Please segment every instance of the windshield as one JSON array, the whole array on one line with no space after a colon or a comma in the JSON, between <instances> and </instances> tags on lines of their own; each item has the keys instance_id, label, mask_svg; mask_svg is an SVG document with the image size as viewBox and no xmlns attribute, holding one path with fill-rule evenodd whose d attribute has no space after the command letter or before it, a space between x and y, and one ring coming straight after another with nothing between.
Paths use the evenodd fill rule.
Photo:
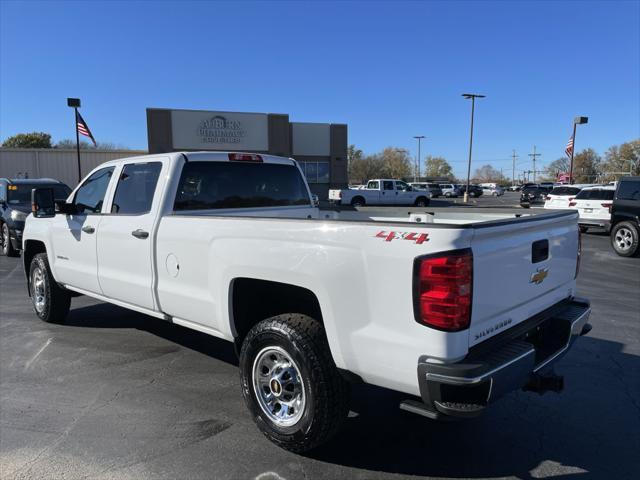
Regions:
<instances>
[{"instance_id":1,"label":"windshield","mask_svg":"<svg viewBox=\"0 0 640 480\"><path fill-rule=\"evenodd\" d=\"M52 188L54 192L54 200L64 200L67 198L71 191L69 187L63 184L13 184L8 186L7 195L7 200L9 204L21 204L25 203L27 204L31 202L31 193L34 188Z\"/></svg>"}]
</instances>

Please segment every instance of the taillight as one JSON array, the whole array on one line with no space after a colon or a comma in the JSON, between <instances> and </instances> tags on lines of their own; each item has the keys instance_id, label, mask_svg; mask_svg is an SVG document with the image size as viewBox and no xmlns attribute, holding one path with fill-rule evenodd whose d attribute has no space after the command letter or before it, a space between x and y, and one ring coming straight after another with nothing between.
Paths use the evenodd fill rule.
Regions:
<instances>
[{"instance_id":1,"label":"taillight","mask_svg":"<svg viewBox=\"0 0 640 480\"><path fill-rule=\"evenodd\" d=\"M579 272L581 257L582 242L581 237L582 236L579 226L578 228L578 247L576 265L575 275L574 279L577 279Z\"/></svg>"},{"instance_id":2,"label":"taillight","mask_svg":"<svg viewBox=\"0 0 640 480\"><path fill-rule=\"evenodd\" d=\"M449 331L457 331L467 329L470 325L472 301L473 257L470 249L453 251L435 256L427 256L417 258L414 265L414 313L418 322L440 330Z\"/></svg>"},{"instance_id":3,"label":"taillight","mask_svg":"<svg viewBox=\"0 0 640 480\"><path fill-rule=\"evenodd\" d=\"M576 206L577 202L570 201L569 203L569 207L571 207Z\"/></svg>"},{"instance_id":4,"label":"taillight","mask_svg":"<svg viewBox=\"0 0 640 480\"><path fill-rule=\"evenodd\" d=\"M551 200L551 197L547 195L546 197L545 195L545 200L547 201Z\"/></svg>"},{"instance_id":5,"label":"taillight","mask_svg":"<svg viewBox=\"0 0 640 480\"><path fill-rule=\"evenodd\" d=\"M228 157L230 161L240 161L259 162L263 162L262 156L257 154L235 153L228 153Z\"/></svg>"},{"instance_id":6,"label":"taillight","mask_svg":"<svg viewBox=\"0 0 640 480\"><path fill-rule=\"evenodd\" d=\"M338 193L339 200L340 199L342 199L342 193L341 189Z\"/></svg>"},{"instance_id":7,"label":"taillight","mask_svg":"<svg viewBox=\"0 0 640 480\"><path fill-rule=\"evenodd\" d=\"M608 209L608 212L611 213L612 207L612 202L605 202L607 203L602 203L601 206Z\"/></svg>"}]
</instances>

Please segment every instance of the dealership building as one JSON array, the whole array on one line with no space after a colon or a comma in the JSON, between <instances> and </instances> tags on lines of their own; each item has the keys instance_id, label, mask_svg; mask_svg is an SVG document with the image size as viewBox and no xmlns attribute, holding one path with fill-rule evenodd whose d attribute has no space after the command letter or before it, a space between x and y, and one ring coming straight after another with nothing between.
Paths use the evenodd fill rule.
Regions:
<instances>
[{"instance_id":1,"label":"dealership building","mask_svg":"<svg viewBox=\"0 0 640 480\"><path fill-rule=\"evenodd\" d=\"M290 122L288 114L232 112L147 108L148 153L158 153L176 151L236 151L268 154L291 157L298 161L306 177L312 191L322 199L327 199L329 189L346 187L348 181L347 168L347 124Z\"/></svg>"}]
</instances>

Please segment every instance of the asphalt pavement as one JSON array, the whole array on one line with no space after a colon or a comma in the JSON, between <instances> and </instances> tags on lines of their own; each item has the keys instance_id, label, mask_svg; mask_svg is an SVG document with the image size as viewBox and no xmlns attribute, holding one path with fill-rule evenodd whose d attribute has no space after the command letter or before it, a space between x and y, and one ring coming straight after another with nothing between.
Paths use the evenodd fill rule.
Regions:
<instances>
[{"instance_id":1,"label":"asphalt pavement","mask_svg":"<svg viewBox=\"0 0 640 480\"><path fill-rule=\"evenodd\" d=\"M593 301L592 332L579 340L556 369L567 377L563 394L512 393L493 405L483 417L465 422L438 423L397 409L401 394L366 386L354 388L352 411L343 432L328 445L306 456L285 452L266 440L255 427L241 399L236 358L229 343L114 306L82 297L74 299L68 321L63 325L44 324L32 313L20 260L0 256L0 479L257 479L261 480L326 479L477 478L640 479L640 258L620 258L612 252L606 234L583 235L584 252L578 292Z\"/></svg>"}]
</instances>

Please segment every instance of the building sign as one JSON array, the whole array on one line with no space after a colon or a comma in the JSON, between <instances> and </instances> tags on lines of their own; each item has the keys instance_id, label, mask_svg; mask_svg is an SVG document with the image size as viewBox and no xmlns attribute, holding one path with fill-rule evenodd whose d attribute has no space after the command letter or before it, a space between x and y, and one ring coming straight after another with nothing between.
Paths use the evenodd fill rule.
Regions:
<instances>
[{"instance_id":1,"label":"building sign","mask_svg":"<svg viewBox=\"0 0 640 480\"><path fill-rule=\"evenodd\" d=\"M268 116L264 114L173 110L171 114L174 149L231 150L268 151Z\"/></svg>"}]
</instances>

